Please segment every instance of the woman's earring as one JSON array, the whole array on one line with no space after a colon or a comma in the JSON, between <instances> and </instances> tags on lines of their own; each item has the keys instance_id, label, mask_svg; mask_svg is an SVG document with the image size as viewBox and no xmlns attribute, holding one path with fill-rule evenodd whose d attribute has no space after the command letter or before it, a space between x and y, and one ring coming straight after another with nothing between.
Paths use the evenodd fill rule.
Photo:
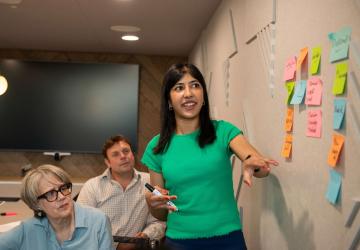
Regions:
<instances>
[{"instance_id":1,"label":"woman's earring","mask_svg":"<svg viewBox=\"0 0 360 250\"><path fill-rule=\"evenodd\" d=\"M40 218L45 216L45 213L41 210L36 210L35 212L34 210L35 216L36 217Z\"/></svg>"},{"instance_id":2,"label":"woman's earring","mask_svg":"<svg viewBox=\"0 0 360 250\"><path fill-rule=\"evenodd\" d=\"M205 106L205 100L203 103L203 106Z\"/></svg>"},{"instance_id":3,"label":"woman's earring","mask_svg":"<svg viewBox=\"0 0 360 250\"><path fill-rule=\"evenodd\" d=\"M173 110L173 106L169 103L169 109L170 111Z\"/></svg>"}]
</instances>

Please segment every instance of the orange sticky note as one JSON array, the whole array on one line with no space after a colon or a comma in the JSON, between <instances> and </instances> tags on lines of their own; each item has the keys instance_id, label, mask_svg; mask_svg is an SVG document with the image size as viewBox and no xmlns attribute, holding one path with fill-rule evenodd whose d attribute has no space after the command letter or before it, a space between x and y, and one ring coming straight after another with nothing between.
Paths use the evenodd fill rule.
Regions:
<instances>
[{"instance_id":1,"label":"orange sticky note","mask_svg":"<svg viewBox=\"0 0 360 250\"><path fill-rule=\"evenodd\" d=\"M285 130L286 132L290 132L292 130L293 124L293 119L294 109L292 108L288 108L287 110L287 114L285 122Z\"/></svg>"},{"instance_id":2,"label":"orange sticky note","mask_svg":"<svg viewBox=\"0 0 360 250\"><path fill-rule=\"evenodd\" d=\"M289 158L291 153L292 146L292 142L293 138L292 139L292 134L286 134L285 140L283 146L281 155L285 158Z\"/></svg>"},{"instance_id":3,"label":"orange sticky note","mask_svg":"<svg viewBox=\"0 0 360 250\"><path fill-rule=\"evenodd\" d=\"M338 161L340 153L344 143L345 139L345 137L339 134L333 134L332 141L332 145L328 155L328 163L331 167L335 167Z\"/></svg>"},{"instance_id":4,"label":"orange sticky note","mask_svg":"<svg viewBox=\"0 0 360 250\"><path fill-rule=\"evenodd\" d=\"M307 57L308 53L308 47L305 47L300 50L300 54L297 60L297 68L299 69L301 66L305 58Z\"/></svg>"}]
</instances>

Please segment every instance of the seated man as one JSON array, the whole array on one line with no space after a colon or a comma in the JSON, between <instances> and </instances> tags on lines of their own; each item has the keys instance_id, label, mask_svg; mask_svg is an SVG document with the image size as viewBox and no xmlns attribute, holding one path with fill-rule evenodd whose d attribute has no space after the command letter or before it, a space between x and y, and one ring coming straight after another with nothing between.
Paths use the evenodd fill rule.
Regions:
<instances>
[{"instance_id":1,"label":"seated man","mask_svg":"<svg viewBox=\"0 0 360 250\"><path fill-rule=\"evenodd\" d=\"M154 218L150 213L145 198L145 183L150 181L149 173L139 172L134 168L135 162L135 158L131 148L130 142L124 136L119 135L109 138L105 143L102 151L105 163L108 167L102 175L89 179L83 186L77 199L78 203L98 208L102 210L109 218L111 223L113 236L121 236L160 239L164 236L165 224Z\"/></svg>"}]
</instances>

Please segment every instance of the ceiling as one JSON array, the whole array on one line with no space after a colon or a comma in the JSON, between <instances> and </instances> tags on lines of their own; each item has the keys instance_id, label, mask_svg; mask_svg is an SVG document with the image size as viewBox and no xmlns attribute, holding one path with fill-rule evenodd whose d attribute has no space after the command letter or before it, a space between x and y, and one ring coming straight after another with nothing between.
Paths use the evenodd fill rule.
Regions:
<instances>
[{"instance_id":1,"label":"ceiling","mask_svg":"<svg viewBox=\"0 0 360 250\"><path fill-rule=\"evenodd\" d=\"M132 54L181 56L188 56L200 35L218 6L222 0L44 0L0 0L0 49L20 49L91 52L106 52ZM122 33L109 30L112 25L125 25L138 26L141 30L138 34L141 40L134 42L120 40ZM21 3L13 5L8 3Z\"/></svg>"}]
</instances>

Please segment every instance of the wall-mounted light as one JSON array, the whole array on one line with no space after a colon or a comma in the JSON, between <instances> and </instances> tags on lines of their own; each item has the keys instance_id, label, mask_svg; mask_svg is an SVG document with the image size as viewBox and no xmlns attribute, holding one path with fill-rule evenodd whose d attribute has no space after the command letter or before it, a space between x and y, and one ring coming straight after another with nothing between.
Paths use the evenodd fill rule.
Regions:
<instances>
[{"instance_id":1,"label":"wall-mounted light","mask_svg":"<svg viewBox=\"0 0 360 250\"><path fill-rule=\"evenodd\" d=\"M8 87L8 83L5 77L1 75L0 76L0 95L3 95L6 91Z\"/></svg>"}]
</instances>

